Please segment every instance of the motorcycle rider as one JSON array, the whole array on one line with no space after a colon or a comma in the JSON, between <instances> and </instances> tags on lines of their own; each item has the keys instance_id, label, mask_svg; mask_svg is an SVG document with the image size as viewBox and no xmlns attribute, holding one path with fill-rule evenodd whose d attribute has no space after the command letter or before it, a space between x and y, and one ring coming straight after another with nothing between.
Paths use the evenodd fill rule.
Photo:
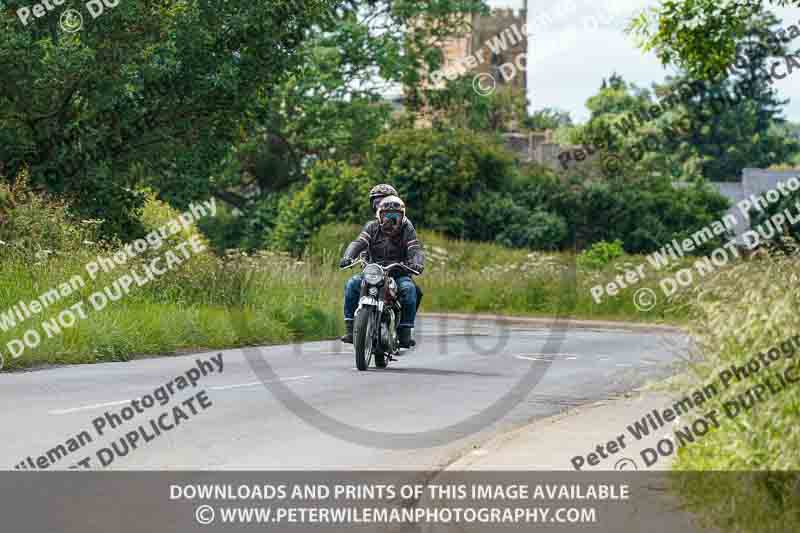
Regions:
<instances>
[{"instance_id":1,"label":"motorcycle rider","mask_svg":"<svg viewBox=\"0 0 800 533\"><path fill-rule=\"evenodd\" d=\"M397 190L392 186L388 184L378 184L371 189L369 195L371 210L376 213L379 202L389 196L394 196L399 197Z\"/></svg>"},{"instance_id":2,"label":"motorcycle rider","mask_svg":"<svg viewBox=\"0 0 800 533\"><path fill-rule=\"evenodd\" d=\"M371 208L373 212L377 212L377 209L379 202L388 196L393 196L400 197L396 189L391 184L378 184L371 189L369 196ZM415 284L416 290L416 309L419 309L423 295L423 292L420 286ZM414 226L409 218L406 216L406 220L412 231L415 231ZM347 337L346 335L343 339Z\"/></svg>"},{"instance_id":3,"label":"motorcycle rider","mask_svg":"<svg viewBox=\"0 0 800 533\"><path fill-rule=\"evenodd\" d=\"M405 205L399 197L392 195L379 200L376 211L376 219L367 223L355 241L348 246L340 263L340 268L349 267L360 253L367 250L371 261L385 266L391 263L404 263L417 272L421 274L424 268L424 253L413 226L405 215ZM398 336L401 347L409 348L413 345L412 336L417 307L417 289L408 272L397 269L390 273L397 283L402 310L398 330ZM344 314L347 334L341 338L342 342L353 343L354 313L359 303L362 274L357 274L346 283L345 290Z\"/></svg>"}]
</instances>

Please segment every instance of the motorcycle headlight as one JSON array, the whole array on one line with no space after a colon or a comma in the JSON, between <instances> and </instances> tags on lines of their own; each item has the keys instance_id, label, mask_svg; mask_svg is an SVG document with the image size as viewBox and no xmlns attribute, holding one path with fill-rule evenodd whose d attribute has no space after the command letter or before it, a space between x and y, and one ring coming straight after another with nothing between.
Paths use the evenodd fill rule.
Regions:
<instances>
[{"instance_id":1,"label":"motorcycle headlight","mask_svg":"<svg viewBox=\"0 0 800 533\"><path fill-rule=\"evenodd\" d=\"M363 272L364 278L367 284L372 285L376 285L383 280L383 270L380 266L375 264L371 264L366 267Z\"/></svg>"}]
</instances>

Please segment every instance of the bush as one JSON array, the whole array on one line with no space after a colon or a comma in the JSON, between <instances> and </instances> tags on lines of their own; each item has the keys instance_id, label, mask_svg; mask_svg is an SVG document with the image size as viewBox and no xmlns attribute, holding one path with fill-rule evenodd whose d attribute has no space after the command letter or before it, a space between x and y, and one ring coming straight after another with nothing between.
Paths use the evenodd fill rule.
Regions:
<instances>
[{"instance_id":1,"label":"bush","mask_svg":"<svg viewBox=\"0 0 800 533\"><path fill-rule=\"evenodd\" d=\"M368 195L372 184L363 170L339 161L322 161L313 166L309 173L309 182L303 189L281 200L275 225L270 238L271 245L279 249L286 250L296 255L301 254L309 240L323 225L334 222L363 223L372 216L368 203Z\"/></svg>"},{"instance_id":2,"label":"bush","mask_svg":"<svg viewBox=\"0 0 800 533\"><path fill-rule=\"evenodd\" d=\"M364 168L354 167L340 161L320 161L309 171L309 183L288 198L282 199L277 209L276 221L268 242L276 248L300 254L314 235L323 225L335 222L363 224L374 216L367 202L369 189L377 183L386 182L396 187L407 206L409 216L416 226L441 231L453 236L463 237L471 231L469 207L481 193L507 189L513 172L512 159L503 148L486 138L465 130L397 129L380 136ZM509 239L530 241L539 237L540 231L521 237L513 235Z\"/></svg>"},{"instance_id":3,"label":"bush","mask_svg":"<svg viewBox=\"0 0 800 533\"><path fill-rule=\"evenodd\" d=\"M542 211L536 211L523 218L511 221L508 225L497 237L496 242L502 245L510 247L535 249L540 250L554 250L560 248L568 233L566 222L558 215Z\"/></svg>"},{"instance_id":4,"label":"bush","mask_svg":"<svg viewBox=\"0 0 800 533\"><path fill-rule=\"evenodd\" d=\"M378 139L367 164L367 174L377 182L384 181L394 185L406 203L410 217L416 226L441 231L451 236L464 237L471 231L469 208L482 193L508 190L514 170L512 157L504 148L489 138L466 130L400 129L386 133Z\"/></svg>"},{"instance_id":5,"label":"bush","mask_svg":"<svg viewBox=\"0 0 800 533\"><path fill-rule=\"evenodd\" d=\"M541 210L561 216L567 225L567 237L562 243L574 242L579 249L584 249L596 242L621 240L627 253L649 253L676 239L681 240L721 217L730 205L727 200L705 184L694 184L678 189L669 178L645 178L632 183L615 180L587 181L576 178L561 181L550 175L538 172L523 175L515 184L513 194L515 204L525 206L532 212ZM711 242L699 252L714 246Z\"/></svg>"},{"instance_id":6,"label":"bush","mask_svg":"<svg viewBox=\"0 0 800 533\"><path fill-rule=\"evenodd\" d=\"M274 228L265 223L269 236L264 242L299 255L322 225L334 222L363 224L374 215L369 209L366 200L369 189L377 182L388 182L395 186L406 203L409 217L417 227L441 232L451 237L494 242L507 246L549 250L591 246L595 242L620 240L628 253L649 253L676 239L681 240L721 217L728 207L728 201L708 186L700 183L678 188L667 176L632 180L595 180L572 176L564 180L548 169L533 165L517 170L509 153L491 138L464 130L397 129L381 135L363 168L356 168L342 162L322 161L310 170L310 180L303 189L269 208L276 214ZM716 243L709 243L700 253L710 250Z\"/></svg>"},{"instance_id":7,"label":"bush","mask_svg":"<svg viewBox=\"0 0 800 533\"><path fill-rule=\"evenodd\" d=\"M624 255L623 243L618 239L612 242L600 241L595 243L588 249L579 254L577 258L577 265L583 269L600 269L604 267L614 260Z\"/></svg>"},{"instance_id":8,"label":"bush","mask_svg":"<svg viewBox=\"0 0 800 533\"><path fill-rule=\"evenodd\" d=\"M800 225L791 226L787 222L783 228L775 228L775 234L769 239L765 239L760 235L761 240L772 253L776 252L782 254L796 254L800 248ZM751 227L754 229L764 224L776 214L785 212L787 209L791 213L795 213L800 202L800 191L790 194L763 210L751 209L749 214L751 221ZM765 227L764 229L765 233L770 230Z\"/></svg>"},{"instance_id":9,"label":"bush","mask_svg":"<svg viewBox=\"0 0 800 533\"><path fill-rule=\"evenodd\" d=\"M362 225L350 224L338 224L334 223L325 225L312 237L305 251L306 258L320 258L324 264L337 264L345 249L358 235Z\"/></svg>"},{"instance_id":10,"label":"bush","mask_svg":"<svg viewBox=\"0 0 800 533\"><path fill-rule=\"evenodd\" d=\"M504 246L518 248L545 249L549 250L561 248L568 234L567 225L563 218L555 214L532 208L517 202L510 193L491 192L480 195L468 208L470 222L464 236L472 240L495 242Z\"/></svg>"},{"instance_id":11,"label":"bush","mask_svg":"<svg viewBox=\"0 0 800 533\"><path fill-rule=\"evenodd\" d=\"M197 225L208 238L215 252L221 254L230 249L242 249L248 251L261 250L269 246L278 215L282 194L273 192L260 197L249 207L245 213L232 209L222 202L217 201L217 214L213 219L209 218L201 219Z\"/></svg>"},{"instance_id":12,"label":"bush","mask_svg":"<svg viewBox=\"0 0 800 533\"><path fill-rule=\"evenodd\" d=\"M35 193L28 187L27 174L23 172L12 184L0 183L0 244L0 258L12 254L28 260L37 260L52 254L68 254L86 246L85 243L94 244L99 240L99 227L102 221L81 219L75 215L66 202L54 199L42 193Z\"/></svg>"}]
</instances>

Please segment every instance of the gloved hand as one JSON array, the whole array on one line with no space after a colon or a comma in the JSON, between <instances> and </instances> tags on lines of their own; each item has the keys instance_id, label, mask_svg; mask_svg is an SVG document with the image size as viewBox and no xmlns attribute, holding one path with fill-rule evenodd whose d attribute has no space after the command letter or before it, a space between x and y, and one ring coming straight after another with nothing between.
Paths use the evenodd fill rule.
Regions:
<instances>
[{"instance_id":1,"label":"gloved hand","mask_svg":"<svg viewBox=\"0 0 800 533\"><path fill-rule=\"evenodd\" d=\"M345 268L350 266L355 261L351 258L347 257L343 257L340 261L339 266L341 268Z\"/></svg>"},{"instance_id":2,"label":"gloved hand","mask_svg":"<svg viewBox=\"0 0 800 533\"><path fill-rule=\"evenodd\" d=\"M415 263L407 263L407 266L411 269L417 272L417 273L422 274L424 267L423 265Z\"/></svg>"}]
</instances>

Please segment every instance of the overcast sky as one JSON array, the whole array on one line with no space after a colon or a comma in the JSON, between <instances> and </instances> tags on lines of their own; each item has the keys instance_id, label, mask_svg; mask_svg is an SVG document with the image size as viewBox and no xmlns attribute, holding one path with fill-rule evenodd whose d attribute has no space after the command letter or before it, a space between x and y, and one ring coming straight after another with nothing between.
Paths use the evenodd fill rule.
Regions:
<instances>
[{"instance_id":1,"label":"overcast sky","mask_svg":"<svg viewBox=\"0 0 800 533\"><path fill-rule=\"evenodd\" d=\"M597 92L603 78L616 71L626 80L643 87L650 87L653 82L661 82L669 73L652 54L645 55L637 48L634 39L622 32L630 18L648 6L658 5L656 0L529 0L528 28L529 34L529 55L536 57L536 52L531 52L530 43L545 56L531 61L528 70L529 97L533 102L534 109L554 107L569 111L575 121L583 121L589 117L584 101ZM785 109L786 118L800 123L800 71L795 71L792 75L775 82L781 97L791 99ZM800 23L800 8L775 9L785 27ZM522 8L522 0L486 0L493 7ZM794 44L800 48L800 38Z\"/></svg>"}]
</instances>

